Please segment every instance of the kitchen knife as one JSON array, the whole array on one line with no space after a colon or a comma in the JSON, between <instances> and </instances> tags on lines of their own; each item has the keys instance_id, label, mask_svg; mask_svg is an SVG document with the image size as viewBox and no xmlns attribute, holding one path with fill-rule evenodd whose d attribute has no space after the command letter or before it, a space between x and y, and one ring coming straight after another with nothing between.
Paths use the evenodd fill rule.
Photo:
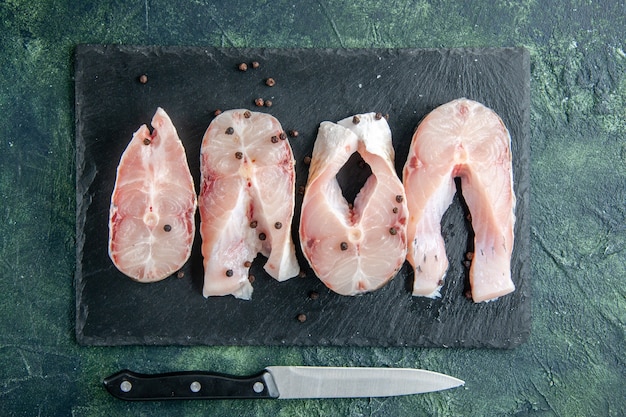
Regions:
<instances>
[{"instance_id":1,"label":"kitchen knife","mask_svg":"<svg viewBox=\"0 0 626 417\"><path fill-rule=\"evenodd\" d=\"M381 397L416 394L444 390L464 385L464 381L442 374L425 370L401 368L330 367L283 366L270 366L258 374L250 376L235 376L211 372L189 371L158 374L141 374L126 370L121 371L104 379L104 386L113 396L125 400L218 399L264 399L333 398Z\"/></svg>"}]
</instances>

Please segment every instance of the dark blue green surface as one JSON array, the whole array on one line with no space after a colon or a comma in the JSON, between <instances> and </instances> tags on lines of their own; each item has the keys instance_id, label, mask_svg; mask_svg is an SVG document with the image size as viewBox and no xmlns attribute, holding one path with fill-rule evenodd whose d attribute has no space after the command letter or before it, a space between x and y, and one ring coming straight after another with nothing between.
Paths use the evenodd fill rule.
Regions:
<instances>
[{"instance_id":1,"label":"dark blue green surface","mask_svg":"<svg viewBox=\"0 0 626 417\"><path fill-rule=\"evenodd\" d=\"M137 415L463 415L620 416L626 414L625 361L626 271L626 7L623 2L533 2L479 1L471 3L362 1L356 2L265 2L233 1L223 6L200 1L190 2L59 2L7 1L0 3L0 353L0 415L65 415L84 416ZM528 342L511 351L394 348L162 347L85 348L77 345L74 338L75 201L72 54L77 43L106 43L254 47L411 47L526 46L531 52L531 130L533 333ZM309 401L237 401L129 404L112 399L100 385L103 377L125 367L147 372L198 368L243 374L254 373L269 364L393 366L421 367L453 375L466 381L466 387L446 392L401 398Z\"/></svg>"}]
</instances>

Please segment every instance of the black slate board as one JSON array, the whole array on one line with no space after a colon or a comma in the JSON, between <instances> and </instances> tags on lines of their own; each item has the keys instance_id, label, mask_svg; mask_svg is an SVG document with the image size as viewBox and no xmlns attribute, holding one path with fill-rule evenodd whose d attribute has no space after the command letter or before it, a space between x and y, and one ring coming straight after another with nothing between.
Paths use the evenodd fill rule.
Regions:
<instances>
[{"instance_id":1,"label":"black slate board","mask_svg":"<svg viewBox=\"0 0 626 417\"><path fill-rule=\"evenodd\" d=\"M529 188L529 53L522 48L484 49L365 49L361 50L271 49L236 49L78 45L75 55L75 93L77 160L77 210L76 333L79 343L87 345L167 344L186 345L328 345L482 347L512 348L527 339L530 332ZM320 121L335 121L354 114L372 111L388 112L396 155L396 169L401 173L415 126L432 108L459 97L472 98L492 108L500 115L511 132L517 207L512 271L517 291L494 302L475 304L464 297L468 274L463 262L471 229L466 222L463 204L457 196L442 220L450 266L440 300L411 297L412 273L407 263L393 281L379 291L357 297L342 297L331 292L315 277L299 252L298 257L307 274L280 284L263 273L261 256L254 262L251 273L257 277L251 302L227 297L203 298L200 238L197 234L191 258L183 268L184 278L171 277L155 284L138 284L117 271L107 254L109 204L119 158L137 127L150 121L158 105L164 108L172 119L185 146L196 189L199 183L199 152L201 140L215 109L246 108L268 112L278 118L285 130L297 129L301 135L290 140L297 163L297 186L306 184L307 168L301 161L311 152ZM260 61L260 68L241 72L236 68L240 62ZM260 109L253 106L255 97L273 100L273 107ZM263 83L268 76L276 79L276 85L270 88ZM295 212L299 213L302 196L297 195ZM146 73L149 82L141 84L137 78ZM295 240L299 217L297 213L293 225ZM320 294L316 300L308 297L312 290ZM300 314L307 314L304 323L295 318Z\"/></svg>"}]
</instances>

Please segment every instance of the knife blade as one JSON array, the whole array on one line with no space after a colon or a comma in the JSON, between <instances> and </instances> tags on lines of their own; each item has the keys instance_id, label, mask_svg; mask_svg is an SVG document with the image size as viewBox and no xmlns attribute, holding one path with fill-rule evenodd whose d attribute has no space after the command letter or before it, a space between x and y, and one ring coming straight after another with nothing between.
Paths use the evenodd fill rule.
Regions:
<instances>
[{"instance_id":1,"label":"knife blade","mask_svg":"<svg viewBox=\"0 0 626 417\"><path fill-rule=\"evenodd\" d=\"M211 372L197 371L189 371L155 374L142 374L127 370L123 370L104 379L103 383L108 392L119 399L135 401L158 400L219 399L285 399L383 397L418 394L449 389L464 385L464 381L444 374L425 370L405 368L339 367L270 366L257 374L248 376L237 376Z\"/></svg>"}]
</instances>

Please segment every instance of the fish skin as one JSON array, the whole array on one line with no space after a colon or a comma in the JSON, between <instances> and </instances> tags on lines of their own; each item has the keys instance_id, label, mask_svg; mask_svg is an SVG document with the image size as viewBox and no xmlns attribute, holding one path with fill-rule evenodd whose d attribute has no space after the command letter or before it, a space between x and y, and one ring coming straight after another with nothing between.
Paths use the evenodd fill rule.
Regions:
<instances>
[{"instance_id":1,"label":"fish skin","mask_svg":"<svg viewBox=\"0 0 626 417\"><path fill-rule=\"evenodd\" d=\"M201 150L201 189L199 198L204 274L203 293L205 297L230 295L242 299L250 299L253 291L248 275L251 263L259 252L268 258L264 266L265 271L279 282L297 276L300 270L295 254L295 247L291 237L291 227L295 204L295 161L288 140L279 138L284 132L278 120L268 114L250 111L250 118L245 117L246 109L234 109L223 112L212 121L204 135ZM265 240L259 239L261 232L267 236ZM257 224L256 228L249 226L254 220ZM274 144L271 139L274 135L278 139ZM231 134L226 133L229 128L233 129ZM281 224L280 229L275 226L276 222ZM225 275L230 269L232 276Z\"/></svg>"},{"instance_id":2,"label":"fish skin","mask_svg":"<svg viewBox=\"0 0 626 417\"><path fill-rule=\"evenodd\" d=\"M406 221L408 214L403 186L396 173L393 162L394 154L389 127L385 119L377 119L373 113L359 115L360 122L354 125L352 116L336 123L322 122L320 126L312 155L308 181L303 199L299 233L303 253L316 274L332 291L342 295L351 296L379 289L395 276L404 263L406 252ZM354 152L358 152L371 169L372 173L356 197L351 209L343 196L336 175ZM342 241L347 244L346 250L341 249ZM391 228L395 228L395 234L390 233ZM392 212L395 206L397 213Z\"/></svg>"},{"instance_id":3,"label":"fish skin","mask_svg":"<svg viewBox=\"0 0 626 417\"><path fill-rule=\"evenodd\" d=\"M126 275L139 282L154 282L164 279L181 268L190 257L195 230L194 216L196 209L197 200L183 145L171 120L162 108L158 108L152 120L153 134L145 124L137 130L121 157L117 170L116 180L111 199L109 222L109 255L115 266ZM170 228L169 232L164 229L167 224ZM149 146L143 143L150 140Z\"/></svg>"},{"instance_id":4,"label":"fish skin","mask_svg":"<svg viewBox=\"0 0 626 417\"><path fill-rule=\"evenodd\" d=\"M452 200L456 191L454 177L460 177L463 196L470 211L475 234L474 253L470 269L470 281L472 297L475 302L489 301L515 291L515 286L511 278L510 263L513 248L516 198L514 193L510 134L500 117L492 110L475 101L461 98L438 107L425 117L413 136L403 174L409 209L407 259L415 271L413 296L438 297L448 268L448 262L440 226L441 218Z\"/></svg>"}]
</instances>

